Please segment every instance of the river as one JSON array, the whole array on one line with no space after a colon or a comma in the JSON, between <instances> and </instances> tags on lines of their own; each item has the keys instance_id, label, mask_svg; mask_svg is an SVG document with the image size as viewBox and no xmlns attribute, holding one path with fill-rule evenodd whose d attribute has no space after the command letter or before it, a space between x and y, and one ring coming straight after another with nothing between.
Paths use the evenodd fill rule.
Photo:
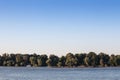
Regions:
<instances>
[{"instance_id":1,"label":"river","mask_svg":"<svg viewBox=\"0 0 120 80\"><path fill-rule=\"evenodd\" d=\"M49 68L33 67L0 67L0 80L120 80L120 70L119 66L118 68L110 67L112 68Z\"/></svg>"}]
</instances>

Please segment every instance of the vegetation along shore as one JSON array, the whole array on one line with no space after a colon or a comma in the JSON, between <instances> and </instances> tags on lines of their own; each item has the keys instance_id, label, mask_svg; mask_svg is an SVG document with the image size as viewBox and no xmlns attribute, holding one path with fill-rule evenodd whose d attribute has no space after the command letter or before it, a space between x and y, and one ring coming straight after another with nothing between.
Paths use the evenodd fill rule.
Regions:
<instances>
[{"instance_id":1,"label":"vegetation along shore","mask_svg":"<svg viewBox=\"0 0 120 80\"><path fill-rule=\"evenodd\" d=\"M95 52L91 52L87 53L75 54L69 53L65 55L67 56L63 56L59 57L55 55L53 55L47 56L46 54L42 55L34 54L6 54L6 53L0 56L0 66L7 66L24 67L29 66L33 67L31 66L38 67L119 67L120 65L120 55L110 55L103 53L96 54Z\"/></svg>"}]
</instances>

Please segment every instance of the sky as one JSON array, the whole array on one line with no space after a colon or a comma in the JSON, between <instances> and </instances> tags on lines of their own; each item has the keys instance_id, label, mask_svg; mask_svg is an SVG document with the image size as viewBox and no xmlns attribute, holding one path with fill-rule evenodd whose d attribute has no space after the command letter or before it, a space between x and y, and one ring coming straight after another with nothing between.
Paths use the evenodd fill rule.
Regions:
<instances>
[{"instance_id":1,"label":"sky","mask_svg":"<svg viewBox=\"0 0 120 80\"><path fill-rule=\"evenodd\" d=\"M87 53L93 51L97 53L103 52L109 54L120 54L120 5L120 0L0 0L0 54L7 53L25 53L29 54L31 53L44 54L48 54L65 55L70 52L73 53Z\"/></svg>"}]
</instances>

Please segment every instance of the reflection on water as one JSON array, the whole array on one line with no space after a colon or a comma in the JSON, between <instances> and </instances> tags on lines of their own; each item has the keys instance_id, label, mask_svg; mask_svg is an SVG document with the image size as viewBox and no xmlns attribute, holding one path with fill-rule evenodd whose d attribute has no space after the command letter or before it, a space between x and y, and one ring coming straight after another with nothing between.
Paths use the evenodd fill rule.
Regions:
<instances>
[{"instance_id":1,"label":"reflection on water","mask_svg":"<svg viewBox=\"0 0 120 80\"><path fill-rule=\"evenodd\" d=\"M24 67L0 67L0 80L120 80L120 68L40 68Z\"/></svg>"}]
</instances>

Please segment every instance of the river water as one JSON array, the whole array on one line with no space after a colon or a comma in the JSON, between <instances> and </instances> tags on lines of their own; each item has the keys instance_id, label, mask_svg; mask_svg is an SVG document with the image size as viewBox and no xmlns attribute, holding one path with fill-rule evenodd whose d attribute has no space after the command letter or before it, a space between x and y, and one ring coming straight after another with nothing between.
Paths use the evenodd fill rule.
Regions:
<instances>
[{"instance_id":1,"label":"river water","mask_svg":"<svg viewBox=\"0 0 120 80\"><path fill-rule=\"evenodd\" d=\"M48 68L32 67L0 67L0 80L120 80L120 68Z\"/></svg>"}]
</instances>

